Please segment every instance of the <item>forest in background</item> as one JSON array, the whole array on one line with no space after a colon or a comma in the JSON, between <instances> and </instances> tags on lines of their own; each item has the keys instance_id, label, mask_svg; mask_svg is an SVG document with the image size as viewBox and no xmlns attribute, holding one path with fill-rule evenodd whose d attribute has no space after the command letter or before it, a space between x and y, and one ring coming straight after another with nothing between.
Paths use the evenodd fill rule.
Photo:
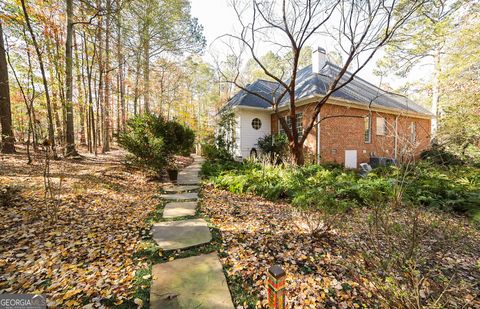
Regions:
<instances>
[{"instance_id":1,"label":"forest in background","mask_svg":"<svg viewBox=\"0 0 480 309\"><path fill-rule=\"evenodd\" d=\"M193 128L200 137L207 127L211 126L218 107L228 95L229 88L221 85L213 67L202 60L200 56L205 48L206 42L197 19L191 16L189 0L150 1L105 0L91 1L12 1L7 2L2 8L0 18L2 26L8 71L12 119L12 129L16 142L30 145L35 151L47 139L54 147L56 152L66 155L76 155L76 145L85 145L91 153L108 152L115 136L125 130L126 121L134 115L149 112L161 115L167 119L174 119Z\"/></svg>"},{"instance_id":2,"label":"forest in background","mask_svg":"<svg viewBox=\"0 0 480 309\"><path fill-rule=\"evenodd\" d=\"M76 155L76 145L84 145L90 153L107 152L115 137L125 129L126 121L134 115L151 112L187 125L195 131L198 142L203 140L214 131L216 113L240 86L253 82L256 78L271 79L253 58L241 59L232 52L216 63L208 63L201 58L208 49L202 26L191 13L190 2L186 0L138 1L123 0L41 1L7 0L2 7L0 14L6 67L1 70L2 79L8 78L7 88L3 87L3 92L9 90L12 125L8 125L9 113L8 108L2 108L3 152L9 152L12 147L7 146L14 140L36 150L46 140L65 155ZM391 76L403 77L406 82L399 88L382 81L380 86L386 89L406 94L438 115L438 143L467 158L477 157L480 132L479 74L480 52L478 48L480 17L478 1L431 1L400 28L386 47L384 56L377 64L376 74L382 77ZM267 70L279 76L291 67L292 53L270 51L256 56ZM311 63L311 46L305 45L300 53L298 69ZM328 51L328 59L341 66L345 60L341 50L335 46ZM429 67L433 71L419 81L415 74Z\"/></svg>"}]
</instances>

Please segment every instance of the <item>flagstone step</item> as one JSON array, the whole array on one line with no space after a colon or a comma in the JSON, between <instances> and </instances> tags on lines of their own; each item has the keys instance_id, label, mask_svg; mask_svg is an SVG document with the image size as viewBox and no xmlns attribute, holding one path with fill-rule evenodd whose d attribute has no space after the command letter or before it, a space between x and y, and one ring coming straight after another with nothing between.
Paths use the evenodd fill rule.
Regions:
<instances>
[{"instance_id":1,"label":"flagstone step","mask_svg":"<svg viewBox=\"0 0 480 309\"><path fill-rule=\"evenodd\" d=\"M196 212L196 208L198 204L198 202L194 201L196 202L171 202L167 204L166 205L163 212L163 218L174 218L186 216L194 216Z\"/></svg>"},{"instance_id":2,"label":"flagstone step","mask_svg":"<svg viewBox=\"0 0 480 309\"><path fill-rule=\"evenodd\" d=\"M162 193L161 198L169 200L187 200L198 199L198 193L194 192L187 192L183 193L167 194L163 194Z\"/></svg>"},{"instance_id":3,"label":"flagstone step","mask_svg":"<svg viewBox=\"0 0 480 309\"><path fill-rule=\"evenodd\" d=\"M182 185L192 185L199 184L200 182L200 178L198 175L198 171L190 171L192 172L179 173L177 180L177 184Z\"/></svg>"},{"instance_id":4,"label":"flagstone step","mask_svg":"<svg viewBox=\"0 0 480 309\"><path fill-rule=\"evenodd\" d=\"M166 250L173 250L186 248L210 242L212 238L211 234L206 221L203 219L188 219L190 220L185 220L155 223L152 227L153 240L158 244L161 249Z\"/></svg>"},{"instance_id":5,"label":"flagstone step","mask_svg":"<svg viewBox=\"0 0 480 309\"><path fill-rule=\"evenodd\" d=\"M153 281L150 291L150 308L160 308L164 309L179 308L229 309L234 308L231 297L221 264L219 260L216 252L213 253L190 257L176 260L162 264L153 265L152 270Z\"/></svg>"},{"instance_id":6,"label":"flagstone step","mask_svg":"<svg viewBox=\"0 0 480 309\"><path fill-rule=\"evenodd\" d=\"M189 191L196 190L200 188L200 186L196 185L180 185L178 186L174 186L163 188L163 190L167 193L179 193Z\"/></svg>"}]
</instances>

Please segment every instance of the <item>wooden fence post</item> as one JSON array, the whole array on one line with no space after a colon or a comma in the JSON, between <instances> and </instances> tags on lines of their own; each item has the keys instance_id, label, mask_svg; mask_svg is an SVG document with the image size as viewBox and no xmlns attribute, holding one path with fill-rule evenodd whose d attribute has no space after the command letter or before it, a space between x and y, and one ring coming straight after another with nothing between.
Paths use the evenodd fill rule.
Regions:
<instances>
[{"instance_id":1,"label":"wooden fence post","mask_svg":"<svg viewBox=\"0 0 480 309\"><path fill-rule=\"evenodd\" d=\"M285 282L286 274L280 265L275 265L270 267L268 271L268 301L270 309L285 309Z\"/></svg>"}]
</instances>

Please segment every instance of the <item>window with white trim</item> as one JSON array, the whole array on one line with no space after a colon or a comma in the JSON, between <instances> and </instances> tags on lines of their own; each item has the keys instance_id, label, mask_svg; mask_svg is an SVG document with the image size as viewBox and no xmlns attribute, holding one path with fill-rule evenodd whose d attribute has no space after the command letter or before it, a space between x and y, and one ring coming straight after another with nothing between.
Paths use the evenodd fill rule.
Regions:
<instances>
[{"instance_id":1,"label":"window with white trim","mask_svg":"<svg viewBox=\"0 0 480 309\"><path fill-rule=\"evenodd\" d=\"M364 117L364 142L367 143L371 143L371 115L369 114L368 116Z\"/></svg>"},{"instance_id":2,"label":"window with white trim","mask_svg":"<svg viewBox=\"0 0 480 309\"><path fill-rule=\"evenodd\" d=\"M299 112L301 113L296 113L296 126L298 134L298 139L302 139L301 138L303 134L303 113ZM285 122L286 120L287 125L290 129L292 128L291 124L291 120L289 116L284 116ZM281 125L280 120L279 122L279 133L285 134L285 131Z\"/></svg>"},{"instance_id":3,"label":"window with white trim","mask_svg":"<svg viewBox=\"0 0 480 309\"><path fill-rule=\"evenodd\" d=\"M387 134L387 123L385 118L381 117L377 117L376 120L376 134L378 135L382 135L382 136Z\"/></svg>"}]
</instances>

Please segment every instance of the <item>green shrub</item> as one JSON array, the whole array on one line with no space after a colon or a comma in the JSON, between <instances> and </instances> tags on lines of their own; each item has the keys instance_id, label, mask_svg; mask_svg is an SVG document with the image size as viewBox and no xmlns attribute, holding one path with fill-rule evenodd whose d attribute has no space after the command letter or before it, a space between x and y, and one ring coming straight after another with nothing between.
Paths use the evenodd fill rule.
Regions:
<instances>
[{"instance_id":1,"label":"green shrub","mask_svg":"<svg viewBox=\"0 0 480 309\"><path fill-rule=\"evenodd\" d=\"M213 141L202 144L202 154L206 159L207 161L214 162L226 162L233 161L233 157L231 153L225 148L217 146Z\"/></svg>"},{"instance_id":2,"label":"green shrub","mask_svg":"<svg viewBox=\"0 0 480 309\"><path fill-rule=\"evenodd\" d=\"M287 145L288 147L288 140L286 134L270 134L258 139L257 143L259 147L262 152L269 155L271 159L271 163L275 161L280 160L285 156L288 150Z\"/></svg>"},{"instance_id":3,"label":"green shrub","mask_svg":"<svg viewBox=\"0 0 480 309\"><path fill-rule=\"evenodd\" d=\"M463 166L452 167L435 165L430 162L419 162L412 171L405 173L405 169L391 166L376 169L363 178L358 176L355 172L346 170L338 166L307 165L302 167L285 165L264 165L257 163L249 162L232 166L216 165L210 181L216 186L223 188L235 193L253 193L271 200L284 199L300 209L319 209L332 214L338 211L342 212L352 207L360 206L377 207L391 202L436 208L447 211L454 211L468 214L480 223L480 173L478 168Z\"/></svg>"},{"instance_id":4,"label":"green shrub","mask_svg":"<svg viewBox=\"0 0 480 309\"><path fill-rule=\"evenodd\" d=\"M206 161L202 166L201 173L202 171L202 176L205 177L209 178L211 177L218 176L224 172L227 171L233 170L237 168L242 165L240 163L232 160L232 161L228 160L230 161L221 162L217 161Z\"/></svg>"},{"instance_id":5,"label":"green shrub","mask_svg":"<svg viewBox=\"0 0 480 309\"><path fill-rule=\"evenodd\" d=\"M460 157L453 153L448 151L443 147L439 145L435 144L429 149L425 150L421 153L421 159L428 160L436 164L443 165L464 165L465 163Z\"/></svg>"},{"instance_id":6,"label":"green shrub","mask_svg":"<svg viewBox=\"0 0 480 309\"><path fill-rule=\"evenodd\" d=\"M126 132L120 134L118 139L120 144L133 155L132 159L135 163L151 170L159 174L171 163L174 154L188 155L192 149L195 137L192 130L175 121L167 121L160 116L149 114L142 114L128 120Z\"/></svg>"},{"instance_id":7,"label":"green shrub","mask_svg":"<svg viewBox=\"0 0 480 309\"><path fill-rule=\"evenodd\" d=\"M416 166L411 182L407 189L406 195L409 200L415 203L448 211L454 211L468 214L473 218L477 218L480 213L480 172L477 168L465 166L461 167L457 166L440 166L425 162Z\"/></svg>"}]
</instances>

